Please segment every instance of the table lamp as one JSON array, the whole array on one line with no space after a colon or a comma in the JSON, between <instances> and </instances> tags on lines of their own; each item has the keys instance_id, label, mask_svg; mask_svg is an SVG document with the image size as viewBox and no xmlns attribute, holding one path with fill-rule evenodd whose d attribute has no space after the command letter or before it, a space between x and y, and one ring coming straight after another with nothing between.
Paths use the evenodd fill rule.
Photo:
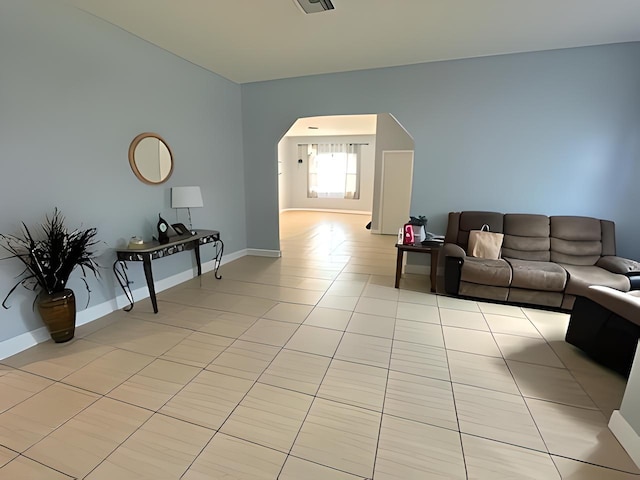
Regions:
<instances>
[{"instance_id":1,"label":"table lamp","mask_svg":"<svg viewBox=\"0 0 640 480\"><path fill-rule=\"evenodd\" d=\"M179 187L172 187L171 192L171 207L176 209L179 208L187 208L189 219L189 227L192 234L198 233L193 230L190 208L203 207L203 201L200 188L199 186L181 186Z\"/></svg>"}]
</instances>

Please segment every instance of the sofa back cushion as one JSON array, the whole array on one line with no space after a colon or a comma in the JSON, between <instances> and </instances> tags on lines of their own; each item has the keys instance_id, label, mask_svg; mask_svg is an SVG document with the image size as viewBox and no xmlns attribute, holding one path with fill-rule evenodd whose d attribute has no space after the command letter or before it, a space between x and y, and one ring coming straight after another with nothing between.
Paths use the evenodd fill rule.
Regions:
<instances>
[{"instance_id":1,"label":"sofa back cushion","mask_svg":"<svg viewBox=\"0 0 640 480\"><path fill-rule=\"evenodd\" d=\"M550 240L551 261L571 265L594 265L602 255L602 228L601 221L594 218L570 216L551 216L550 221Z\"/></svg>"},{"instance_id":2,"label":"sofa back cushion","mask_svg":"<svg viewBox=\"0 0 640 480\"><path fill-rule=\"evenodd\" d=\"M484 224L488 225L491 232L503 233L503 214L495 212L469 211L465 211L458 214L454 213L449 215L449 220L450 224L447 231L447 237L444 241L455 243L467 251L468 247L469 232L472 230L480 230ZM457 221L457 231L455 231L456 226L454 221Z\"/></svg>"},{"instance_id":3,"label":"sofa back cushion","mask_svg":"<svg viewBox=\"0 0 640 480\"><path fill-rule=\"evenodd\" d=\"M526 214L504 214L504 238L502 252L503 257L523 260L540 261L548 262L550 259L550 218L544 215Z\"/></svg>"}]
</instances>

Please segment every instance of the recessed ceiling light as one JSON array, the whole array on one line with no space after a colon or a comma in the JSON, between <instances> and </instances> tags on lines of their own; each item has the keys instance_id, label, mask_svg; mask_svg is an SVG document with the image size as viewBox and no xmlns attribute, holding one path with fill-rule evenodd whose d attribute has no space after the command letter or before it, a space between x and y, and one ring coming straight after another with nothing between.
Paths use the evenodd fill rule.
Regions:
<instances>
[{"instance_id":1,"label":"recessed ceiling light","mask_svg":"<svg viewBox=\"0 0 640 480\"><path fill-rule=\"evenodd\" d=\"M331 0L293 0L304 12L308 14L312 13L316 13L334 9L334 7Z\"/></svg>"}]
</instances>

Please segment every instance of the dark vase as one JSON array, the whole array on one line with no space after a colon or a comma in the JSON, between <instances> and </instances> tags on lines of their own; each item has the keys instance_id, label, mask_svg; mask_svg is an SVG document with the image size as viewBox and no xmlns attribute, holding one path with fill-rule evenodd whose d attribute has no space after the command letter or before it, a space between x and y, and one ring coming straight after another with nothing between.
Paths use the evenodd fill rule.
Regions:
<instances>
[{"instance_id":1,"label":"dark vase","mask_svg":"<svg viewBox=\"0 0 640 480\"><path fill-rule=\"evenodd\" d=\"M38 296L37 302L38 310L54 342L61 343L71 340L74 336L76 311L75 298L73 291L69 289L51 294L42 291Z\"/></svg>"}]
</instances>

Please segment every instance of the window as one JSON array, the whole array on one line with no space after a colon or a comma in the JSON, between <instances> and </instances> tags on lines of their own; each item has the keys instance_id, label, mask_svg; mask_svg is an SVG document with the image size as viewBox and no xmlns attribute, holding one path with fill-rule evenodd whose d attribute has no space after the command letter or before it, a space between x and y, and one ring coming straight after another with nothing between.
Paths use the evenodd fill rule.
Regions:
<instances>
[{"instance_id":1,"label":"window","mask_svg":"<svg viewBox=\"0 0 640 480\"><path fill-rule=\"evenodd\" d=\"M360 144L305 144L299 146L300 158L308 158L308 181L307 198L332 198L359 199Z\"/></svg>"}]
</instances>

